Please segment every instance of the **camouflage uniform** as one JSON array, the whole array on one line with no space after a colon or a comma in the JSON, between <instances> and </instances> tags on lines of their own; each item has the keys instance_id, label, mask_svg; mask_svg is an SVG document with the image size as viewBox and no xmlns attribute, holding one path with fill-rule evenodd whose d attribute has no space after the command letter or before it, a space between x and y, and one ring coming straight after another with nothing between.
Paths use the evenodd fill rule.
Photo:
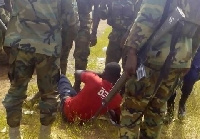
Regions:
<instances>
[{"instance_id":1,"label":"camouflage uniform","mask_svg":"<svg viewBox=\"0 0 200 139\"><path fill-rule=\"evenodd\" d=\"M120 60L122 58L122 62L124 62L124 57L123 59L122 56L122 48L120 45L123 37L125 37L133 22L139 10L140 6L142 0L108 0L106 6L105 3L101 3L105 5L100 5L100 13L107 18L107 22L111 27L112 25L112 31L109 35L108 40L109 38L109 43L107 49L106 56L106 60L105 64L109 63L110 62L117 62L117 64Z\"/></svg>"},{"instance_id":2,"label":"camouflage uniform","mask_svg":"<svg viewBox=\"0 0 200 139\"><path fill-rule=\"evenodd\" d=\"M90 53L89 42L90 44L90 36L91 20L90 13L92 10L93 0L77 0L78 10L80 24L80 28L79 28L77 37L75 41L75 49L74 53L75 63L75 70L85 70L87 67L88 57ZM80 88L80 82L76 80L75 81L74 86L77 92Z\"/></svg>"},{"instance_id":3,"label":"camouflage uniform","mask_svg":"<svg viewBox=\"0 0 200 139\"><path fill-rule=\"evenodd\" d=\"M68 57L73 44L74 39L75 40L77 33L78 28L77 28L78 26L79 25L75 26L75 28L72 28L70 27L62 29L62 48L61 52L60 63L61 73L65 75L67 70ZM76 0L73 0L73 7L76 12L75 11L77 18L77 24L79 23L78 19L77 6Z\"/></svg>"},{"instance_id":4,"label":"camouflage uniform","mask_svg":"<svg viewBox=\"0 0 200 139\"><path fill-rule=\"evenodd\" d=\"M140 138L159 138L159 132L161 128L163 115L165 111L164 107L166 102L171 95L169 90L174 83L173 82L179 75L183 76L186 71L190 67L192 52L192 39L182 36L179 40L176 45L177 54L175 55L175 59L172 65L168 78L163 81L160 87L150 103L149 101L153 94L154 87L158 77L158 73L167 56L169 52L172 34L169 32L164 35L157 43L148 53L148 58L145 66L146 66L147 75L148 77L138 82L133 78L128 81L126 85L126 95L122 106L121 127L119 133L120 138L138 138L140 135ZM125 45L127 49L131 47L139 50L151 35L158 24L160 20L165 6L166 0L144 0L140 11L138 15L127 39ZM178 5L187 13L190 9L187 4L188 0L173 0L173 3L171 4L170 11ZM154 49L162 51L158 57L149 55L152 53L151 50L156 50ZM134 122L144 110L144 118L142 121L142 117L136 122ZM146 107L148 103L148 107Z\"/></svg>"},{"instance_id":5,"label":"camouflage uniform","mask_svg":"<svg viewBox=\"0 0 200 139\"><path fill-rule=\"evenodd\" d=\"M5 25L7 25L7 24L10 19L10 9L9 5L10 6L9 2L11 1L8 0L7 1L6 0L4 4L3 0L1 4L0 2L0 18ZM5 36L5 31L3 31L0 27L0 63L7 63L6 56L4 52L3 54L3 43Z\"/></svg>"},{"instance_id":6,"label":"camouflage uniform","mask_svg":"<svg viewBox=\"0 0 200 139\"><path fill-rule=\"evenodd\" d=\"M34 69L36 69L37 75L37 82L39 90L41 94L41 100L39 105L40 109L40 120L41 124L46 126L52 124L55 119L55 114L57 107L57 97L58 93L56 92L57 84L59 77L59 59L61 47L61 25L73 27L75 24L75 18L71 0L39 0L35 1L23 0L15 1L17 0L11 0L12 6L12 14L11 19L8 25L8 29L6 33L5 46L11 47L11 52L9 60L10 67L9 70L9 77L11 84L10 88L8 92L3 101L3 104L6 109L7 115L7 122L10 127L16 127L20 125L20 121L22 116L22 104L26 97L26 93L27 87L33 73Z\"/></svg>"}]
</instances>

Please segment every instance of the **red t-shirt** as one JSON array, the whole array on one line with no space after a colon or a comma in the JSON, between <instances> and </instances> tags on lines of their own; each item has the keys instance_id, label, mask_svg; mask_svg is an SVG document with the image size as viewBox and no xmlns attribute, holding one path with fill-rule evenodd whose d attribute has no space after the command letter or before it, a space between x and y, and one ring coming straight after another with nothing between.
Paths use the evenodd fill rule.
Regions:
<instances>
[{"instance_id":1,"label":"red t-shirt","mask_svg":"<svg viewBox=\"0 0 200 139\"><path fill-rule=\"evenodd\" d=\"M101 106L102 104L102 99L104 99L107 95L110 90L111 90L112 86L112 84L106 80L104 80L97 75L91 72L83 72L81 75L81 81L85 83L85 85L84 87L76 96L68 98L65 100L64 109L64 113L68 121L71 122L75 120L76 118L83 121L88 120L94 115ZM115 109L119 109L122 98L119 93L118 93L106 107L106 108L102 110L101 114L104 114L108 111L106 110Z\"/></svg>"}]
</instances>

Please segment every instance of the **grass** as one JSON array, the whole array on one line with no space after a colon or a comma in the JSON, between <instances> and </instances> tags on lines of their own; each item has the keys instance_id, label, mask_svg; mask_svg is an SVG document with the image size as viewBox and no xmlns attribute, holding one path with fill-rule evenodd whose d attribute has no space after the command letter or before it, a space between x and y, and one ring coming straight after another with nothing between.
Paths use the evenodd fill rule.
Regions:
<instances>
[{"instance_id":1,"label":"grass","mask_svg":"<svg viewBox=\"0 0 200 139\"><path fill-rule=\"evenodd\" d=\"M85 123L82 127L77 123L71 124L63 123L59 114L58 114L57 118L52 127L52 134L54 139L115 139L118 137L117 134L118 128L112 125L108 122L104 120L99 120L92 122ZM182 123L176 118L173 123L167 126L163 126L161 133L161 139L199 139L200 137L199 132L200 134L200 125L198 120L200 119L200 112L199 108L200 104L200 95L198 92L200 89L200 82L197 82L189 99L187 103L187 113L186 118ZM101 49L107 45L108 41L107 37L111 29L109 28L105 30L103 35L99 37L97 46L91 48L91 53L89 58L88 69L90 70L101 71L104 67L104 61L98 58L105 58L105 52ZM23 114L23 118L21 124L21 132L24 138L25 139L33 139L37 138L39 131L40 124L39 121L39 111L36 107L27 110L35 112L32 114ZM0 110L0 139L8 139L8 128L6 123L5 114L5 110ZM28 95L32 95L38 91L36 84L30 84L28 90ZM176 99L176 110L178 106L178 102L180 98L180 92ZM67 74L70 80L74 81L73 74Z\"/></svg>"}]
</instances>

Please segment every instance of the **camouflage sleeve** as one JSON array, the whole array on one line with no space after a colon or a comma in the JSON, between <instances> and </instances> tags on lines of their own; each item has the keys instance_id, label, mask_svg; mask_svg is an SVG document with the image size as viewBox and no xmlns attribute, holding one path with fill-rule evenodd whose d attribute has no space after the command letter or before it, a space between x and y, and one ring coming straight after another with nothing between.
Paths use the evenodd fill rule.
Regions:
<instances>
[{"instance_id":1,"label":"camouflage sleeve","mask_svg":"<svg viewBox=\"0 0 200 139\"><path fill-rule=\"evenodd\" d=\"M0 19L4 22L2 23L7 24L9 22L10 18L10 12L9 12L6 10L4 9L6 8L0 7Z\"/></svg>"},{"instance_id":2,"label":"camouflage sleeve","mask_svg":"<svg viewBox=\"0 0 200 139\"><path fill-rule=\"evenodd\" d=\"M125 43L125 46L129 46L134 48L138 50L140 49L150 36L151 35L158 24L161 18L164 8L166 1L167 0L144 0L142 4L141 8L135 20L135 22L131 28L130 32L127 39Z\"/></svg>"},{"instance_id":3,"label":"camouflage sleeve","mask_svg":"<svg viewBox=\"0 0 200 139\"><path fill-rule=\"evenodd\" d=\"M72 4L72 0L62 0L61 7L61 14L62 18L61 16L62 20L61 18L62 22L62 27L66 28L64 27L74 26L76 25L78 20L74 9Z\"/></svg>"}]
</instances>

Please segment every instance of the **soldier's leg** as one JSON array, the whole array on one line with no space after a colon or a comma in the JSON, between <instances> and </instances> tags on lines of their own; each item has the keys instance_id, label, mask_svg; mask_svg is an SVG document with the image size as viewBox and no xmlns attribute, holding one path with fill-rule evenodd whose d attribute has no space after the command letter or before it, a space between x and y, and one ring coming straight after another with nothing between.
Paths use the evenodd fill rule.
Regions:
<instances>
[{"instance_id":1,"label":"soldier's leg","mask_svg":"<svg viewBox=\"0 0 200 139\"><path fill-rule=\"evenodd\" d=\"M40 121L42 125L48 125L52 124L55 119L55 115L57 107L57 99L58 95L57 88L57 84L59 80L60 76L59 69L59 61L60 59L56 57L51 57L43 55L37 54L36 57L38 62L36 66L37 80L38 87L41 97L40 103L39 103L41 118L40 116Z\"/></svg>"},{"instance_id":2,"label":"soldier's leg","mask_svg":"<svg viewBox=\"0 0 200 139\"><path fill-rule=\"evenodd\" d=\"M175 80L179 77L183 76L185 72L184 70L180 69L172 69L170 72L170 73L167 80L164 80L161 86L158 90L155 96L150 102L144 115L144 120L141 127L140 134L140 138L159 138L159 136L162 124L163 124L163 118L165 111L165 105L167 101L171 95L172 91L171 93L169 90L173 85ZM155 81L157 80L158 76L154 76L154 78L157 79L153 82L156 83Z\"/></svg>"},{"instance_id":3,"label":"soldier's leg","mask_svg":"<svg viewBox=\"0 0 200 139\"><path fill-rule=\"evenodd\" d=\"M182 83L182 79L179 77L177 77L176 80L175 80L173 85L172 88L169 89L170 93L171 94L172 94L167 102L167 111L166 115L164 119L164 123L167 124L171 123L173 121L174 117L174 108L176 95L178 87L180 87Z\"/></svg>"},{"instance_id":4,"label":"soldier's leg","mask_svg":"<svg viewBox=\"0 0 200 139\"><path fill-rule=\"evenodd\" d=\"M62 45L61 54L60 63L61 73L65 75L66 75L67 67L69 53L72 47L73 43L74 37L70 32L63 30L62 31L62 35L61 33L62 37Z\"/></svg>"},{"instance_id":5,"label":"soldier's leg","mask_svg":"<svg viewBox=\"0 0 200 139\"><path fill-rule=\"evenodd\" d=\"M172 122L174 118L174 109L176 94L176 92L174 92L170 97L168 101L167 102L167 111L164 121L165 124L168 124Z\"/></svg>"},{"instance_id":6,"label":"soldier's leg","mask_svg":"<svg viewBox=\"0 0 200 139\"><path fill-rule=\"evenodd\" d=\"M113 41L109 41L109 42L106 53L106 60L105 64L112 62L117 62L118 64L122 56L122 50L120 46L120 42L116 41L117 42Z\"/></svg>"},{"instance_id":7,"label":"soldier's leg","mask_svg":"<svg viewBox=\"0 0 200 139\"><path fill-rule=\"evenodd\" d=\"M36 58L38 62L37 62L36 66L37 80L38 87L41 97L41 99L39 103L40 111L40 120L41 126L40 131L39 138L49 138L50 136L51 130L51 126L54 121L55 121L57 109L58 102L58 98L57 85L60 77L59 68L59 61L60 59L56 57L51 57L39 54L36 54Z\"/></svg>"},{"instance_id":8,"label":"soldier's leg","mask_svg":"<svg viewBox=\"0 0 200 139\"><path fill-rule=\"evenodd\" d=\"M151 84L152 82L150 78L145 78L138 82L136 78L133 77L127 81L126 86L124 97L124 101L122 105L121 112L121 116L120 123L121 127L119 133L120 138L125 139L137 139L139 136L139 131L142 118L143 117L142 114L144 111L148 103L152 92L154 88L153 87Z\"/></svg>"},{"instance_id":9,"label":"soldier's leg","mask_svg":"<svg viewBox=\"0 0 200 139\"><path fill-rule=\"evenodd\" d=\"M75 63L75 70L86 70L87 67L88 57L90 53L89 42L89 32L79 32L78 35L78 37L75 43L75 49L74 53ZM80 86L81 82L77 80L76 79L73 88L74 86L74 88L77 92L80 91ZM80 35L83 35L83 37L80 37Z\"/></svg>"},{"instance_id":10,"label":"soldier's leg","mask_svg":"<svg viewBox=\"0 0 200 139\"><path fill-rule=\"evenodd\" d=\"M182 93L181 98L179 102L178 118L181 120L184 118L185 114L185 105L187 100L189 96L192 91L194 85L197 80L199 80L199 70L194 67L191 67L191 68L188 73L184 76L183 81L183 85L181 89Z\"/></svg>"},{"instance_id":11,"label":"soldier's leg","mask_svg":"<svg viewBox=\"0 0 200 139\"><path fill-rule=\"evenodd\" d=\"M90 40L90 36L91 20L90 13L92 9L92 5L91 0L77 0L78 10L80 25L80 26L77 37L75 41L75 49L74 53L75 63L75 70L86 70L87 67L88 57L90 53L90 47L89 49ZM80 86L81 82L76 80L75 81L74 86L73 86L77 92L80 90Z\"/></svg>"},{"instance_id":12,"label":"soldier's leg","mask_svg":"<svg viewBox=\"0 0 200 139\"><path fill-rule=\"evenodd\" d=\"M34 60L33 59L32 54L23 52L23 51L15 49L11 49L10 57L9 62L10 66L9 69L9 73L8 73L11 84L10 88L3 101L4 102L2 102L6 110L7 118L7 123L11 129L14 128L19 127L22 116L22 104L24 100L27 96L26 97L26 92L28 83L30 80L34 70L34 64L30 62Z\"/></svg>"}]
</instances>

